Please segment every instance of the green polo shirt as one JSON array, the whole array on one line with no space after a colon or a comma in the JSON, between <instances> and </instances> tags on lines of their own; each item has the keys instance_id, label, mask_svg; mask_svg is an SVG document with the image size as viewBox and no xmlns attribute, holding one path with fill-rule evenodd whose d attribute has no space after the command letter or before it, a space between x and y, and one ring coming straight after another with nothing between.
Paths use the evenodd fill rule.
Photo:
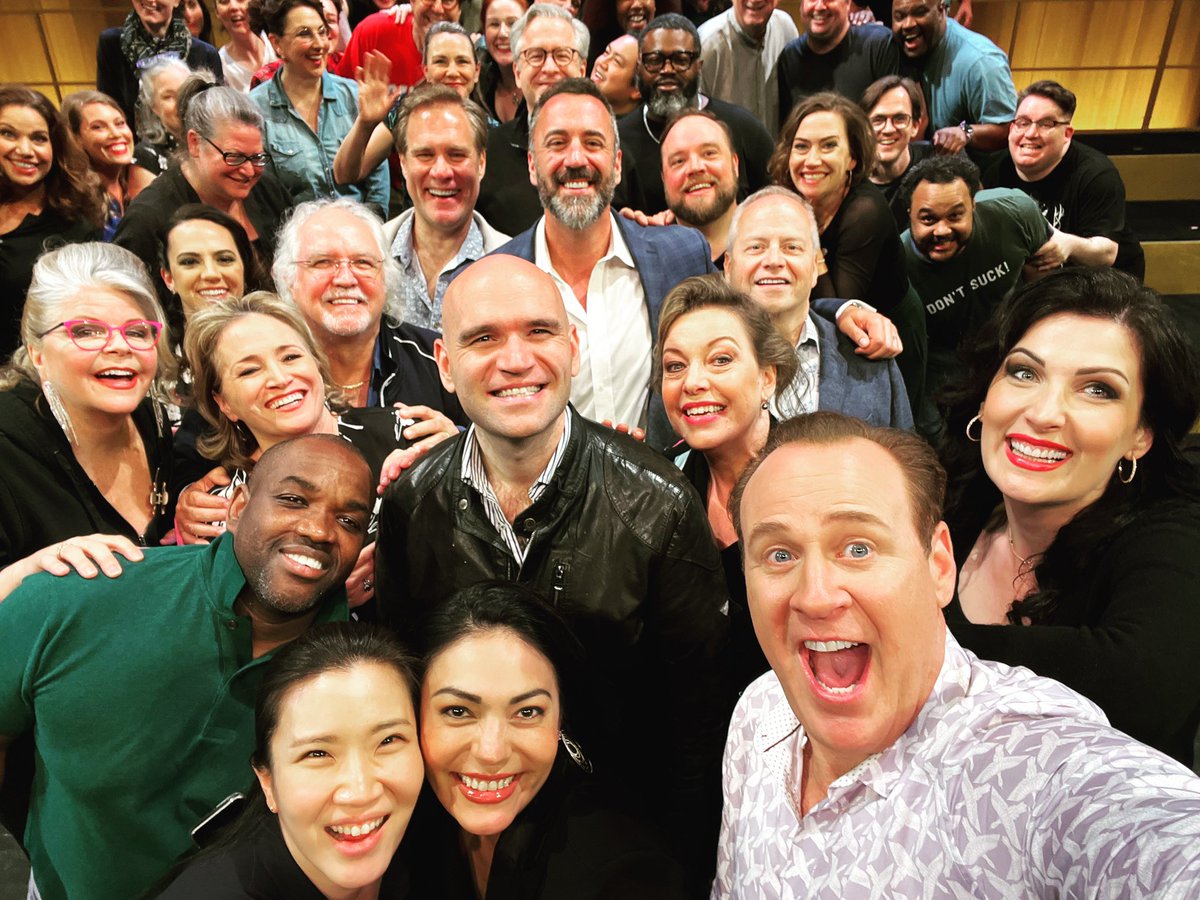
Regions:
<instances>
[{"instance_id":1,"label":"green polo shirt","mask_svg":"<svg viewBox=\"0 0 1200 900\"><path fill-rule=\"evenodd\" d=\"M267 656L252 660L250 619L233 613L233 603L246 582L234 556L232 535L224 535L208 546L148 549L142 563L126 563L119 579L39 576L28 579L0 607L0 734L11 736L34 732L36 772L26 840L35 880L44 899L129 900L148 888L190 844L190 830L226 795L249 786L255 694ZM341 590L326 601L317 622L347 619L345 597Z\"/></svg>"}]
</instances>

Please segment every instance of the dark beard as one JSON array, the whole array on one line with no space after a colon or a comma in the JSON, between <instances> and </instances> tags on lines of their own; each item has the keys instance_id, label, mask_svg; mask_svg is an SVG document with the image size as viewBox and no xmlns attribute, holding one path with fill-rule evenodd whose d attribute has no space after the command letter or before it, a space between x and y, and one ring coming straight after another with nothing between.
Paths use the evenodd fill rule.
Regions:
<instances>
[{"instance_id":1,"label":"dark beard","mask_svg":"<svg viewBox=\"0 0 1200 900\"><path fill-rule=\"evenodd\" d=\"M736 199L737 187L736 183L727 189L718 186L714 197L705 205L688 207L683 196L677 203L669 204L669 208L679 222L694 228L701 228L710 224L718 219L727 212Z\"/></svg>"}]
</instances>

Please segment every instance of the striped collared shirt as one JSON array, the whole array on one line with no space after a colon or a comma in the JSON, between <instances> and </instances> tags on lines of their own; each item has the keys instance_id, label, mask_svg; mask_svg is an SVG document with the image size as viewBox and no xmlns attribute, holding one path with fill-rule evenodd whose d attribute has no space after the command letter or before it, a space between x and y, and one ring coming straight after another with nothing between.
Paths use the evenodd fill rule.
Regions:
<instances>
[{"instance_id":1,"label":"striped collared shirt","mask_svg":"<svg viewBox=\"0 0 1200 900\"><path fill-rule=\"evenodd\" d=\"M798 365L798 369L792 381L782 393L771 398L770 405L772 414L778 419L783 420L802 414L817 411L819 402L819 387L820 353L818 339L818 330L810 315L805 320L805 324L795 348Z\"/></svg>"},{"instance_id":2,"label":"striped collared shirt","mask_svg":"<svg viewBox=\"0 0 1200 900\"><path fill-rule=\"evenodd\" d=\"M523 564L528 547L529 535L522 537L518 535L504 513L487 476L482 453L475 435L475 425L466 432L462 458L462 480L476 491L482 499L485 514L519 564ZM548 463L529 490L530 504L536 502L542 495L552 479L565 452L571 433L571 413L565 410L562 436Z\"/></svg>"}]
</instances>

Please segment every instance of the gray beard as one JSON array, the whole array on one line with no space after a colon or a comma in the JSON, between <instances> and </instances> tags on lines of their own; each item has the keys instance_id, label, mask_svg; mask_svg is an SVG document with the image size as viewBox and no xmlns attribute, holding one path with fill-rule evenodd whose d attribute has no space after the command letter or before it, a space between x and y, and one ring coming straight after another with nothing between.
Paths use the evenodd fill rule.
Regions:
<instances>
[{"instance_id":1,"label":"gray beard","mask_svg":"<svg viewBox=\"0 0 1200 900\"><path fill-rule=\"evenodd\" d=\"M616 181L614 173L610 173L608 177L596 185L596 194L595 198L577 197L563 197L553 192L555 185L540 177L538 181L538 192L542 206L566 227L572 230L582 231L596 222L610 205L615 191Z\"/></svg>"},{"instance_id":2,"label":"gray beard","mask_svg":"<svg viewBox=\"0 0 1200 900\"><path fill-rule=\"evenodd\" d=\"M686 90L663 93L654 92L647 103L647 109L650 116L654 119L664 121L673 115L693 106L697 92L695 84L691 91Z\"/></svg>"}]
</instances>

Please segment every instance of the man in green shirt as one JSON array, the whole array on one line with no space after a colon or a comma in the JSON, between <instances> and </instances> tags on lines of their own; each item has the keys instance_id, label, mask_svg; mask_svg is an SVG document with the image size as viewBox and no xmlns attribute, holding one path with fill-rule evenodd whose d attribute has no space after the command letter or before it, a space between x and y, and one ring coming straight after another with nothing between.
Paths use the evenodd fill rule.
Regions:
<instances>
[{"instance_id":1,"label":"man in green shirt","mask_svg":"<svg viewBox=\"0 0 1200 900\"><path fill-rule=\"evenodd\" d=\"M1024 265L1050 237L1050 229L1034 201L1023 192L1010 189L981 190L979 169L962 156L935 156L918 163L906 176L900 191L908 200L910 227L901 237L906 251L909 280L925 305L928 340L928 366L925 395L931 397L946 383L954 369L956 351L961 341L979 328L1007 293L1024 277ZM929 410L917 420L928 421Z\"/></svg>"},{"instance_id":2,"label":"man in green shirt","mask_svg":"<svg viewBox=\"0 0 1200 900\"><path fill-rule=\"evenodd\" d=\"M248 759L253 746L254 698L264 663L273 651L317 623L347 618L344 582L360 553L374 496L369 467L358 451L337 436L314 435L283 442L265 453L230 502L227 533L209 545L152 549L115 579L35 575L0 604L0 774L4 749L12 738L32 730L36 768L26 843L38 892L44 900L130 900L149 888L190 845L190 832L221 799L252 782Z\"/></svg>"}]
</instances>

